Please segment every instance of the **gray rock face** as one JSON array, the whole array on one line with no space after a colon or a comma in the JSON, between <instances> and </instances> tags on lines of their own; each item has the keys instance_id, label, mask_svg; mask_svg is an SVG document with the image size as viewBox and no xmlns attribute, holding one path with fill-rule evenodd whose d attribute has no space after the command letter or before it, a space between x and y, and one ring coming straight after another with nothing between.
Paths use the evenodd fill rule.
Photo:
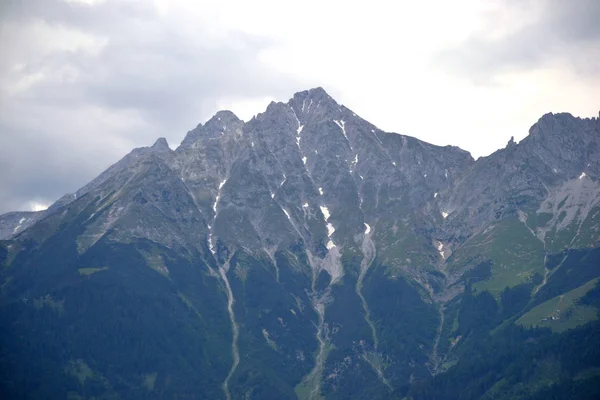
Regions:
<instances>
[{"instance_id":1,"label":"gray rock face","mask_svg":"<svg viewBox=\"0 0 600 400\"><path fill-rule=\"evenodd\" d=\"M508 215L516 215L517 209L535 207L556 187L571 179L578 177L583 173L595 181L599 178L600 142L600 122L598 118L582 119L564 114L545 114L530 130L530 135L517 145L511 140L505 149L501 149L489 156L478 160L461 173L456 189L444 195L447 199L443 204L449 214L448 221L455 234L464 239L493 221Z\"/></svg>"},{"instance_id":2,"label":"gray rock face","mask_svg":"<svg viewBox=\"0 0 600 400\"><path fill-rule=\"evenodd\" d=\"M17 235L28 227L32 225L39 219L41 212L10 212L0 216L0 240L7 239Z\"/></svg>"},{"instance_id":3,"label":"gray rock face","mask_svg":"<svg viewBox=\"0 0 600 400\"><path fill-rule=\"evenodd\" d=\"M592 179L597 180L600 166L599 123L597 118L579 119L567 114L546 114L531 128L529 136L517 145L512 139L506 148L476 161L466 152L454 146L438 147L408 136L383 132L331 98L321 87L295 94L287 103L271 103L265 112L245 123L229 111L221 111L204 124L189 132L177 150L171 151L165 139L158 139L153 146L134 150L74 194L66 195L49 208L44 215L52 213L83 197L97 197L111 203L103 211L105 216L90 223L91 237L100 237L110 230L113 235L143 237L205 253L217 245L269 251L299 240L323 258L329 245L359 252L365 230L370 229L379 254L389 262L408 267L438 268L438 251L430 245L432 240L442 240L457 246L477 232L520 208L537 207L552 189L584 172ZM151 214L170 218L180 232L157 232L138 217L134 227L117 222L138 207L130 204L137 204ZM146 191L159 184L170 202L160 206L148 198ZM20 218L3 216L4 237L10 237ZM420 245L410 247L400 256L395 248L416 238ZM185 215L185 223L168 213L174 209ZM159 199L157 186L153 198Z\"/></svg>"}]
</instances>

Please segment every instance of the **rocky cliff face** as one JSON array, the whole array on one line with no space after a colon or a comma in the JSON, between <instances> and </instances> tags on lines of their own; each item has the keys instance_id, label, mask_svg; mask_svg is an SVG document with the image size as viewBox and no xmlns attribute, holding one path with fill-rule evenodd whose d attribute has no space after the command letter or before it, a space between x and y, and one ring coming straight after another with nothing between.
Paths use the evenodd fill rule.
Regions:
<instances>
[{"instance_id":1,"label":"rocky cliff face","mask_svg":"<svg viewBox=\"0 0 600 400\"><path fill-rule=\"evenodd\" d=\"M413 382L443 371L456 356L462 336L453 325L465 287L498 295L503 289L530 285L532 299L543 294L558 266L550 267L548 259L569 250L597 248L600 241L600 120L580 119L567 114L545 115L531 129L529 137L476 161L460 148L435 146L407 136L384 132L338 103L320 88L295 94L287 103L271 103L265 112L245 123L226 110L189 132L177 151L170 150L164 138L147 148L136 149L74 194L64 196L45 212L32 217L14 213L0 217L3 238L3 303L18 304L11 323L27 317L32 299L36 310L50 308L61 319L102 308L93 294L102 287L114 294L114 306L161 302L162 318L191 312L193 321L173 325L172 340L185 341L188 350L163 356L159 365L183 357L185 365L151 369L141 361L113 376L105 361L74 348L69 356L53 354L51 359L65 371L89 370L106 393L125 394L115 382L124 380L136 387L150 375L153 384L134 394L189 398L191 390L210 398L347 398L354 386L376 398L387 398ZM154 335L149 321L142 343L150 347L167 339L159 328ZM80 338L88 328L84 318L69 320ZM208 375L203 384L175 382L179 377ZM106 314L110 326L120 332L116 315ZM474 280L482 265L491 265L487 274ZM138 277L156 291L150 292L133 281ZM72 303L84 295L85 311ZM102 347L114 331L98 336Z\"/></svg>"}]
</instances>

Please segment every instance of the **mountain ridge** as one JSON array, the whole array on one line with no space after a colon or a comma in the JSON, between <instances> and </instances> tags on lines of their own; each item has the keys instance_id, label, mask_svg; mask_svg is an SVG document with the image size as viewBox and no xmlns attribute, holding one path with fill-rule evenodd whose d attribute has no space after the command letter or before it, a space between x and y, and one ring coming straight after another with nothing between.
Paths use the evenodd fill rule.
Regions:
<instances>
[{"instance_id":1,"label":"mountain ridge","mask_svg":"<svg viewBox=\"0 0 600 400\"><path fill-rule=\"evenodd\" d=\"M600 119L578 119L568 114L546 114L530 129L530 136L477 160L459 147L433 145L408 136L384 132L335 101L321 87L295 94L287 103L274 102L246 123L229 111L221 111L188 133L178 148L172 151L163 137L152 146L134 149L89 183L28 220L0 217L9 235L0 241L2 302L12 310L6 323L59 332L61 325L40 325L55 318L32 320L34 313L51 310L70 327L94 336L103 351L119 348L138 361L116 375L104 358L73 349L67 359L57 353L49 358L63 372L64 387L79 393L87 386L69 380L82 361L93 372L96 392L107 396L127 394L118 382L128 381L134 396L193 398L188 390L214 398L350 398L354 395L376 398L403 398L417 382L435 382L435 377L468 360L467 353L478 345L481 329L517 329L514 321L538 304L579 287L591 288L600 273L591 262L600 243ZM141 335L144 346L174 345L161 331L153 332L151 319L143 321L146 331L119 330L127 321L105 310L99 294L111 296L110 305L131 315L154 308L163 310L154 316L171 328L176 342L190 351L165 353L156 362L165 369L148 371L141 352L113 343L113 332ZM170 380L203 372L210 381L202 388L187 380L173 387ZM147 391L138 383L143 374L156 374L158 388ZM98 312L111 328L89 331ZM584 322L564 317L575 328L596 319L589 312ZM174 368L173 356L189 360ZM39 358L35 350L24 348L24 354ZM33 309L24 299L35 299Z\"/></svg>"}]
</instances>

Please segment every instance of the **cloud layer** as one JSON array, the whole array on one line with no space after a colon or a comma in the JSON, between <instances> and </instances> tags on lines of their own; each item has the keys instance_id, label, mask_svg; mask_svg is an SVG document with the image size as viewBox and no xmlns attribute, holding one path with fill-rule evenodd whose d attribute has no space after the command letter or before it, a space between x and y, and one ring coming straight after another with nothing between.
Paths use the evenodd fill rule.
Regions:
<instances>
[{"instance_id":1,"label":"cloud layer","mask_svg":"<svg viewBox=\"0 0 600 400\"><path fill-rule=\"evenodd\" d=\"M368 3L307 0L299 4L270 0L207 0L200 2L188 0L4 0L0 6L0 140L0 213L47 204L83 185L134 147L148 145L161 135L176 145L190 129L224 107L247 119L264 108L270 100L287 100L294 92L319 85L344 104L383 129L408 134L439 145L456 144L480 157L505 144L511 136L521 139L539 116L548 111L568 111L584 116L596 115L599 105L597 95L600 90L600 5L596 0L511 0L507 2L455 1L394 2L375 0Z\"/></svg>"},{"instance_id":2,"label":"cloud layer","mask_svg":"<svg viewBox=\"0 0 600 400\"><path fill-rule=\"evenodd\" d=\"M267 44L266 39L230 32L225 36L213 35L202 26L191 31L184 30L163 19L152 3L107 1L93 4L47 0L27 1L14 0L2 5L2 35L0 42L4 55L0 61L0 97L2 106L0 112L0 188L0 212L29 207L33 202L47 204L84 184L135 146L150 145L157 137L164 136L172 143L178 144L187 130L209 117L227 99L286 96L296 80L269 69L257 59L257 55Z\"/></svg>"}]
</instances>

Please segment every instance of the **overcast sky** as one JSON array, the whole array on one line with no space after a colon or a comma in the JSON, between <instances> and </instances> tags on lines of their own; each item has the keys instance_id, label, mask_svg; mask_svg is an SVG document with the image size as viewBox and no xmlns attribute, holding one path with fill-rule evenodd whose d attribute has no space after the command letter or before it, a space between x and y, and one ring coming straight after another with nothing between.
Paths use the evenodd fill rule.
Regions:
<instances>
[{"instance_id":1,"label":"overcast sky","mask_svg":"<svg viewBox=\"0 0 600 400\"><path fill-rule=\"evenodd\" d=\"M48 205L65 193L75 191L135 147L151 145L158 137L166 137L172 147L182 140L186 132L221 109L230 109L245 121L263 110L271 100L286 101L295 92L320 85L341 103L384 130L407 134L438 145L456 144L479 158L505 146L512 135L518 140L526 136L530 126L544 113L565 111L581 117L598 116L600 100L600 0L361 1L167 0L0 0L0 213L12 210L28 210Z\"/></svg>"}]
</instances>

